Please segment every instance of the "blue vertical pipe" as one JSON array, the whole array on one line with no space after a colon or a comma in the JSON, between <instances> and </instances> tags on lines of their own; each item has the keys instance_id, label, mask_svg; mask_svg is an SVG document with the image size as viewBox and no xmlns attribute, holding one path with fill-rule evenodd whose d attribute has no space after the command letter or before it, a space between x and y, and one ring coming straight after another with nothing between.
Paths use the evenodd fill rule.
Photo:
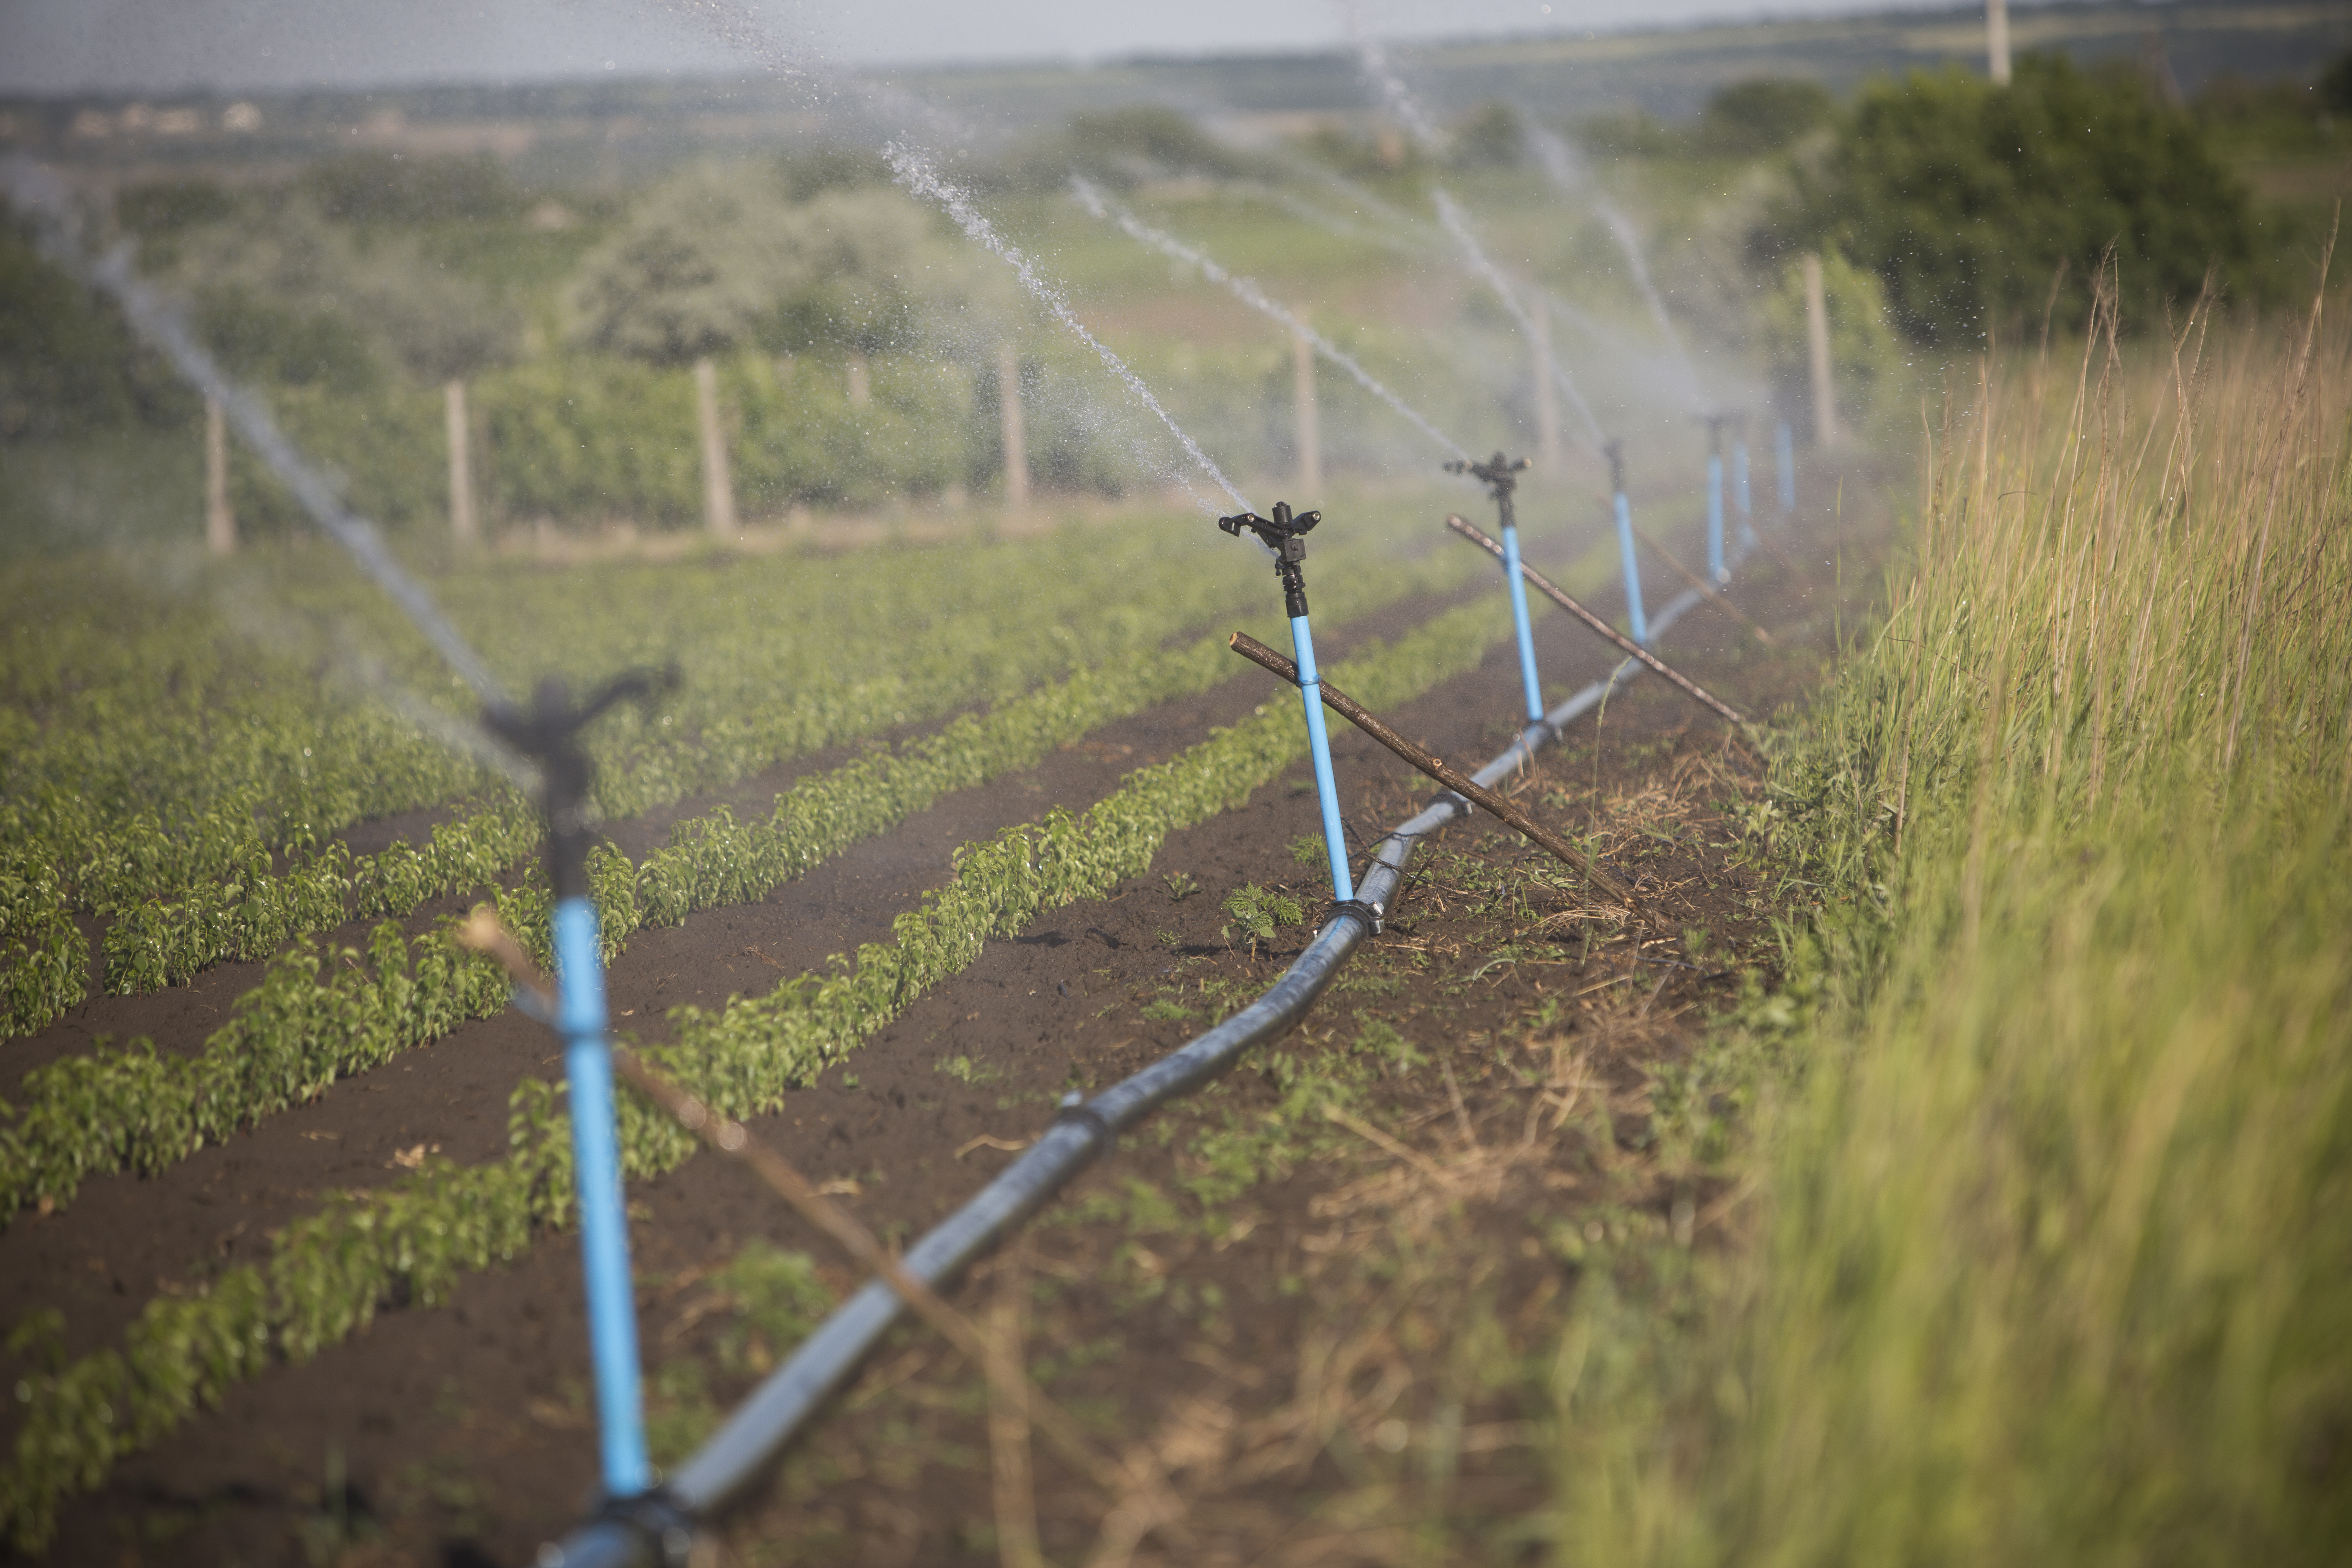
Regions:
<instances>
[{"instance_id":1,"label":"blue vertical pipe","mask_svg":"<svg viewBox=\"0 0 2352 1568\"><path fill-rule=\"evenodd\" d=\"M1739 517L1739 542L1743 548L1752 548L1757 542L1753 528L1749 468L1749 453L1743 436L1735 442L1733 456L1734 499Z\"/></svg>"},{"instance_id":2,"label":"blue vertical pipe","mask_svg":"<svg viewBox=\"0 0 2352 1568\"><path fill-rule=\"evenodd\" d=\"M573 896L556 903L551 924L560 989L559 1026L567 1042L566 1058L589 1326L605 1492L612 1498L635 1497L654 1483L644 1432L632 1275L615 1122L605 998L595 908L587 898Z\"/></svg>"},{"instance_id":3,"label":"blue vertical pipe","mask_svg":"<svg viewBox=\"0 0 2352 1568\"><path fill-rule=\"evenodd\" d=\"M1619 488L1613 497L1615 520L1621 552L1624 589L1629 616L1631 634L1634 641L1646 647L1649 640L1647 623L1641 585L1628 499L1624 491Z\"/></svg>"},{"instance_id":4,"label":"blue vertical pipe","mask_svg":"<svg viewBox=\"0 0 2352 1568\"><path fill-rule=\"evenodd\" d=\"M1319 689L1319 674L1315 660L1307 616L1291 617L1294 654L1298 671L1335 900L1343 903L1353 900L1354 889L1339 810Z\"/></svg>"},{"instance_id":5,"label":"blue vertical pipe","mask_svg":"<svg viewBox=\"0 0 2352 1568\"><path fill-rule=\"evenodd\" d=\"M1776 452L1778 469L1779 504L1782 513L1792 515L1795 509L1795 490L1792 428L1786 420L1778 421L1776 436Z\"/></svg>"},{"instance_id":6,"label":"blue vertical pipe","mask_svg":"<svg viewBox=\"0 0 2352 1568\"><path fill-rule=\"evenodd\" d=\"M1505 565L1517 644L1528 722L1540 722L1545 713L1531 636L1531 626L1525 583L1520 569L1519 542L1514 523L1501 529L1505 555Z\"/></svg>"},{"instance_id":7,"label":"blue vertical pipe","mask_svg":"<svg viewBox=\"0 0 2352 1568\"><path fill-rule=\"evenodd\" d=\"M1711 451L1708 458L1708 483L1706 503L1706 538L1707 569L1712 580L1719 584L1728 581L1728 574L1725 562L1724 463L1719 453Z\"/></svg>"}]
</instances>

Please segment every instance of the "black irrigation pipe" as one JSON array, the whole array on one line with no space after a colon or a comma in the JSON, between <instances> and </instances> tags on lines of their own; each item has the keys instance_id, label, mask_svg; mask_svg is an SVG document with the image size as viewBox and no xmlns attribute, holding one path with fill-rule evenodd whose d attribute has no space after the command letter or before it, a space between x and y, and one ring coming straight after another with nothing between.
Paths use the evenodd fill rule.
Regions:
<instances>
[{"instance_id":1,"label":"black irrigation pipe","mask_svg":"<svg viewBox=\"0 0 2352 1568\"><path fill-rule=\"evenodd\" d=\"M1031 1217L1126 1131L1161 1105L1207 1085L1251 1049L1277 1038L1303 1018L1358 947L1376 931L1417 840L1472 814L1469 802L1449 791L1381 839L1354 901L1340 907L1275 985L1249 1006L1088 1101L1070 1094L1046 1131L1012 1166L905 1252L903 1267L934 1289L943 1288L992 1242ZM538 1568L684 1568L697 1527L712 1519L756 1481L908 1310L892 1286L877 1278L843 1304L730 1415L723 1426L657 1490L614 1504L563 1541L540 1549ZM1523 766L1560 731L1644 670L1629 658L1528 727L1511 746L1472 776L1478 784L1493 788ZM1652 635L1662 633L1706 597L1688 588L1651 620Z\"/></svg>"}]
</instances>

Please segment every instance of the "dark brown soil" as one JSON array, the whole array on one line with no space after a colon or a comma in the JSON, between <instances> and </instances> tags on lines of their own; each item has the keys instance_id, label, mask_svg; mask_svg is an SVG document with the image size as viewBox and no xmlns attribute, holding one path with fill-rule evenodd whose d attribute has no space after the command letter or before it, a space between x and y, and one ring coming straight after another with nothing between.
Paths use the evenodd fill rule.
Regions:
<instances>
[{"instance_id":1,"label":"dark brown soil","mask_svg":"<svg viewBox=\"0 0 2352 1568\"><path fill-rule=\"evenodd\" d=\"M524 1562L578 1517L594 1477L576 1253L569 1236L549 1237L515 1266L467 1279L441 1310L387 1310L365 1334L254 1382L68 1507L52 1560L64 1563ZM1247 1222L1148 1248L1099 1210L1138 1180L1167 1187L1188 1171L1190 1140L1280 1097L1248 1069L1097 1166L1021 1255L1043 1285L1034 1332L1069 1363L1047 1385L1110 1436L1218 1451L1193 1468L1196 1540L1144 1543L1186 1562L1297 1557L1309 1500L1362 1490L1366 1451L1348 1431L1387 1432L1355 1385L1437 1353L1393 1342L1339 1374L1339 1413L1297 1416L1303 1349L1348 1333L1330 1303L1354 1300L1317 1259L1365 1255L1347 1236L1390 1199L1366 1191L1412 1165L1372 1135L1307 1161L1246 1194ZM887 1237L918 1235L1001 1169L1066 1087L1105 1085L1168 1050L1276 977L1312 924L1254 950L1227 940L1223 895L1248 882L1314 897L1320 875L1288 848L1318 829L1304 764L1244 806L1171 839L1151 870L1108 899L1053 911L911 1008L845 1065L753 1129ZM1512 1055L1565 1018L1612 1008L1606 1047L1585 1057L1614 1142L1639 1139L1643 1074L1690 1045L1731 973L1577 916L1576 898L1519 843L1472 826L1425 850L1394 926L1281 1051L1346 1053L1368 1016L1404 1032L1433 1064L1379 1087L1361 1119L1399 1146L1481 1148L1528 1112ZM153 1179L94 1180L66 1210L0 1231L0 1324L61 1309L69 1355L110 1345L150 1294L266 1252L268 1234L334 1189L373 1185L419 1145L468 1162L503 1150L506 1094L522 1075L556 1071L546 1032L515 1014L474 1025ZM1218 690L1111 725L1033 771L954 797L756 903L636 935L609 980L623 1034L658 1042L673 1005L717 1005L887 934L890 918L945 879L952 847L1060 803L1079 806L1265 699L1272 687L1250 668ZM934 1342L903 1332L733 1541L747 1561L993 1561L990 1467L977 1382ZM1755 758L1663 682L1638 681L1519 785L1549 819L1622 829L1617 860L1677 924L1706 929L1716 952L1756 962L1765 910L1711 805L1753 785ZM837 1292L856 1279L740 1165L707 1154L630 1194L649 1366L703 1367L724 1310L707 1280L753 1237L812 1254ZM1855 569L1760 557L1737 595L1748 615L1785 634L1768 649L1721 611L1702 605L1665 639L1666 656L1752 712L1800 696L1818 676L1835 605L1854 603ZM1567 1276L1556 1252L1519 1245L1532 1214L1580 1215L1574 1151L1448 1194L1446 1231L1508 1233L1481 1300L1536 1323ZM1515 733L1516 662L1499 640L1482 668L1386 716L1448 757L1490 756ZM1453 1405L1465 1442L1447 1508L1497 1520L1541 1503L1543 1465L1526 1457L1523 1411L1489 1409ZM192 1049L259 966L224 966L188 989L109 1003L109 1029ZM1344 730L1333 740L1351 828L1369 839L1417 807L1427 789L1384 752ZM1041 1455L1035 1492L1047 1553L1075 1561L1112 1505ZM1556 613L1538 623L1547 682L1561 694L1609 668L1603 648ZM694 1373L722 1408L750 1383L741 1367ZM658 1401L689 1421L705 1394L657 1375ZM1084 1368L1071 1348L1116 1342L1117 1353ZM1287 1458L1250 1460L1250 1433ZM1338 1559L1390 1560L1360 1542ZM1173 872L1200 891L1171 898Z\"/></svg>"}]
</instances>

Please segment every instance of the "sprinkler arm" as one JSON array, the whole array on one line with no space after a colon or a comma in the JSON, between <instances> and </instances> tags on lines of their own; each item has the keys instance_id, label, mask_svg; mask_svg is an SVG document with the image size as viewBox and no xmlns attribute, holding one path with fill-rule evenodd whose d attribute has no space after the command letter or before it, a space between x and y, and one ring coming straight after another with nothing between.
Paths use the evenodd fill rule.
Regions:
<instances>
[{"instance_id":1,"label":"sprinkler arm","mask_svg":"<svg viewBox=\"0 0 2352 1568\"><path fill-rule=\"evenodd\" d=\"M1236 538L1245 531L1254 533L1276 557L1276 569L1285 593L1286 615L1294 620L1308 614L1302 564L1307 552L1303 537L1321 521L1319 510L1294 515L1286 502L1276 502L1271 518L1261 517L1251 511L1218 518L1219 528Z\"/></svg>"}]
</instances>

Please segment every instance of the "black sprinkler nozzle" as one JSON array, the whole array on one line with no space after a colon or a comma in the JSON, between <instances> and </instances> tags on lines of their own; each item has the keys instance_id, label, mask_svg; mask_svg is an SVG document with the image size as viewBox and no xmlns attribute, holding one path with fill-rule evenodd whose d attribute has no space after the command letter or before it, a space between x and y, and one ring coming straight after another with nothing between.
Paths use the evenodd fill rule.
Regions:
<instances>
[{"instance_id":1,"label":"black sprinkler nozzle","mask_svg":"<svg viewBox=\"0 0 2352 1568\"><path fill-rule=\"evenodd\" d=\"M1276 555L1276 569L1284 589L1286 613L1293 620L1308 614L1301 563L1306 552L1303 536L1320 522L1319 510L1294 515L1286 502L1276 502L1271 518L1263 518L1251 511L1218 518L1219 528L1238 538L1245 530L1255 534Z\"/></svg>"},{"instance_id":2,"label":"black sprinkler nozzle","mask_svg":"<svg viewBox=\"0 0 2352 1568\"><path fill-rule=\"evenodd\" d=\"M614 705L627 700L650 700L674 690L679 683L679 673L674 668L630 670L612 679L580 705L572 705L567 682L553 675L540 681L528 710L502 703L484 710L482 725L493 734L541 766L543 780L543 806L551 827L547 868L556 899L587 895L585 866L588 833L585 807L591 784L592 763L578 737L586 725Z\"/></svg>"},{"instance_id":3,"label":"black sprinkler nozzle","mask_svg":"<svg viewBox=\"0 0 2352 1568\"><path fill-rule=\"evenodd\" d=\"M1517 474L1532 467L1531 459L1523 457L1511 460L1499 449L1484 463L1462 458L1444 464L1446 472L1469 475L1486 485L1497 505L1501 526L1507 529L1515 526L1513 498Z\"/></svg>"},{"instance_id":4,"label":"black sprinkler nozzle","mask_svg":"<svg viewBox=\"0 0 2352 1568\"><path fill-rule=\"evenodd\" d=\"M1624 475L1623 444L1622 438L1613 438L1605 443L1602 450L1610 462L1612 491L1622 494L1625 490Z\"/></svg>"},{"instance_id":5,"label":"black sprinkler nozzle","mask_svg":"<svg viewBox=\"0 0 2352 1568\"><path fill-rule=\"evenodd\" d=\"M1728 427L1734 430L1744 430L1748 416L1742 411L1714 411L1699 416L1708 428L1710 442L1710 454L1719 456L1722 451L1724 430Z\"/></svg>"}]
</instances>

